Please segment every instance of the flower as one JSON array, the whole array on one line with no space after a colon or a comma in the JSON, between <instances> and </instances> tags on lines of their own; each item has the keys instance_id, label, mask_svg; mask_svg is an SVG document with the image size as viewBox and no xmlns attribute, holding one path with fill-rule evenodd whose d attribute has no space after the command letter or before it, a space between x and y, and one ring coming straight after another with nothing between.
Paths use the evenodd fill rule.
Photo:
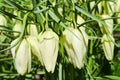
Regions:
<instances>
[{"instance_id":1,"label":"flower","mask_svg":"<svg viewBox=\"0 0 120 80\"><path fill-rule=\"evenodd\" d=\"M114 55L114 40L113 36L104 34L101 41L102 42L102 46L106 57L108 61L109 60L112 60Z\"/></svg>"},{"instance_id":2,"label":"flower","mask_svg":"<svg viewBox=\"0 0 120 80\"><path fill-rule=\"evenodd\" d=\"M81 69L84 65L84 59L87 51L88 41L88 37L86 33L85 34L85 30L83 26L82 28L81 26L80 31L77 29L75 29L71 27L70 27L66 29L65 30L63 33L64 45L68 55L70 62L75 66L73 67L78 67L76 68Z\"/></svg>"},{"instance_id":3,"label":"flower","mask_svg":"<svg viewBox=\"0 0 120 80\"><path fill-rule=\"evenodd\" d=\"M28 34L29 34L33 36L38 36L37 26L34 24L30 24L27 26L27 30Z\"/></svg>"},{"instance_id":4,"label":"flower","mask_svg":"<svg viewBox=\"0 0 120 80\"><path fill-rule=\"evenodd\" d=\"M23 28L22 23L21 21L16 21L16 22L13 28L13 31L22 32ZM20 33L18 33L14 32L14 36L19 36Z\"/></svg>"},{"instance_id":5,"label":"flower","mask_svg":"<svg viewBox=\"0 0 120 80\"><path fill-rule=\"evenodd\" d=\"M39 46L41 54L42 54L43 64L44 62L45 67L48 72L52 72L53 74L55 67L57 58L59 46L59 38L56 33L51 30L52 29L48 29L44 32L41 32L39 35L38 40L39 38L39 45L41 46Z\"/></svg>"},{"instance_id":6,"label":"flower","mask_svg":"<svg viewBox=\"0 0 120 80\"><path fill-rule=\"evenodd\" d=\"M29 43L31 47L32 54L37 58L39 62L43 65L43 62L41 54L39 48L39 44L38 46L39 42L37 38L38 37L33 36L29 36L28 35L27 40Z\"/></svg>"},{"instance_id":7,"label":"flower","mask_svg":"<svg viewBox=\"0 0 120 80\"><path fill-rule=\"evenodd\" d=\"M14 62L16 68L18 73L22 75L23 75L28 72L30 71L31 67L31 53L30 46L27 41L28 40L24 39L23 40L19 42L16 46L11 49L11 52L13 56ZM15 45L15 44L17 41L17 39L15 39L11 44L11 46Z\"/></svg>"}]
</instances>

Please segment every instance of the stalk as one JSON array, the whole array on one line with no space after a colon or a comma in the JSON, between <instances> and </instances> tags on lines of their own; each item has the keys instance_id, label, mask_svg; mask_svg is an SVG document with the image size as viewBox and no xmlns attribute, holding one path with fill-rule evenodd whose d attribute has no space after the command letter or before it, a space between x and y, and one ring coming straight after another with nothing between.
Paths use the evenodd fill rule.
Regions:
<instances>
[{"instance_id":1,"label":"stalk","mask_svg":"<svg viewBox=\"0 0 120 80\"><path fill-rule=\"evenodd\" d=\"M72 17L73 27L76 28L78 27L76 27L75 14L75 7L74 2L76 1L72 0L72 11L73 9Z\"/></svg>"}]
</instances>

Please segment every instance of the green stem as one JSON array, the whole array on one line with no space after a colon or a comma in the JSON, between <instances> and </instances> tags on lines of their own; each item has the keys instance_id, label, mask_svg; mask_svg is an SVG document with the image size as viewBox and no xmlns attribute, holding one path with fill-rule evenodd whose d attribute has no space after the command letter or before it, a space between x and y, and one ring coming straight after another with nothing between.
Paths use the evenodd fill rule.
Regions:
<instances>
[{"instance_id":1,"label":"green stem","mask_svg":"<svg viewBox=\"0 0 120 80\"><path fill-rule=\"evenodd\" d=\"M45 28L48 29L49 28L48 25L48 10L46 13L46 24Z\"/></svg>"},{"instance_id":2,"label":"green stem","mask_svg":"<svg viewBox=\"0 0 120 80\"><path fill-rule=\"evenodd\" d=\"M74 0L72 0L72 8L73 12L72 15L73 27L76 28L78 27L76 27L75 16L75 9Z\"/></svg>"},{"instance_id":3,"label":"green stem","mask_svg":"<svg viewBox=\"0 0 120 80\"><path fill-rule=\"evenodd\" d=\"M46 14L46 22L45 29L47 30L49 28L48 23L48 12L47 10L45 16ZM46 1L46 6L48 6L48 1Z\"/></svg>"},{"instance_id":4,"label":"green stem","mask_svg":"<svg viewBox=\"0 0 120 80\"><path fill-rule=\"evenodd\" d=\"M62 80L62 65L63 64L59 63L59 80Z\"/></svg>"},{"instance_id":5,"label":"green stem","mask_svg":"<svg viewBox=\"0 0 120 80\"><path fill-rule=\"evenodd\" d=\"M5 59L0 59L0 62L4 61L13 60L13 58L3 58Z\"/></svg>"},{"instance_id":6,"label":"green stem","mask_svg":"<svg viewBox=\"0 0 120 80\"><path fill-rule=\"evenodd\" d=\"M104 10L104 14L108 14L108 5L107 7L108 3L107 1L103 1Z\"/></svg>"}]
</instances>

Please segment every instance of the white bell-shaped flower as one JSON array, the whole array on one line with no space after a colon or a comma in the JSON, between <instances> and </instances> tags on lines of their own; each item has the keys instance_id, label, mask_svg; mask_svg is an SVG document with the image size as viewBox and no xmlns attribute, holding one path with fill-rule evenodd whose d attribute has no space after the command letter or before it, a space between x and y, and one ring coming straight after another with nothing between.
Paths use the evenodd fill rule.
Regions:
<instances>
[{"instance_id":1,"label":"white bell-shaped flower","mask_svg":"<svg viewBox=\"0 0 120 80\"><path fill-rule=\"evenodd\" d=\"M59 44L59 38L57 34L50 29L48 29L44 32L41 32L39 35L38 40L39 38L39 45L40 51L42 55L43 62L45 67L48 72L52 72L53 74L55 67L58 54Z\"/></svg>"},{"instance_id":2,"label":"white bell-shaped flower","mask_svg":"<svg viewBox=\"0 0 120 80\"><path fill-rule=\"evenodd\" d=\"M11 52L13 56L14 62L16 68L18 73L22 75L24 75L24 74L29 72L31 68L31 51L30 46L27 41L28 40L24 39L23 40L19 42L16 46L11 49ZM17 40L18 39L14 40L11 44L11 46L15 44Z\"/></svg>"},{"instance_id":3,"label":"white bell-shaped flower","mask_svg":"<svg viewBox=\"0 0 120 80\"><path fill-rule=\"evenodd\" d=\"M104 34L102 38L102 45L105 55L105 56L107 59L108 60L112 60L114 55L114 40L113 36Z\"/></svg>"},{"instance_id":4,"label":"white bell-shaped flower","mask_svg":"<svg viewBox=\"0 0 120 80\"><path fill-rule=\"evenodd\" d=\"M84 65L84 59L87 51L88 41L88 37L86 33L85 34L85 29L82 27L81 26L80 31L77 29L71 28L71 27L67 29L65 29L65 31L63 33L64 45L68 55L70 61L74 66L75 67L79 68L80 70Z\"/></svg>"},{"instance_id":5,"label":"white bell-shaped flower","mask_svg":"<svg viewBox=\"0 0 120 80\"><path fill-rule=\"evenodd\" d=\"M32 54L36 57L39 62L43 65L43 62L41 54L39 48L39 42L37 38L38 37L33 36L29 36L28 35L27 40L29 43L31 47Z\"/></svg>"}]
</instances>

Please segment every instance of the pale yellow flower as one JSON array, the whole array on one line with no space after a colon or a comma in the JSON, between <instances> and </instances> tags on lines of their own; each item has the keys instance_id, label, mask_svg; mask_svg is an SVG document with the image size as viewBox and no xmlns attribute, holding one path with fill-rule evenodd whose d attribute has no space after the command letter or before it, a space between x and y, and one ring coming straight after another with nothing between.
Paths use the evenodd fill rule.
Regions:
<instances>
[{"instance_id":1,"label":"pale yellow flower","mask_svg":"<svg viewBox=\"0 0 120 80\"><path fill-rule=\"evenodd\" d=\"M38 37L33 36L29 36L28 35L27 40L29 43L31 47L32 53L38 60L43 66L43 64L42 56L39 49L39 42L37 38Z\"/></svg>"},{"instance_id":2,"label":"pale yellow flower","mask_svg":"<svg viewBox=\"0 0 120 80\"><path fill-rule=\"evenodd\" d=\"M24 75L26 73L30 72L31 66L31 51L30 46L27 41L28 40L24 39L14 47L11 49L12 54L14 59L14 63L18 73L22 75ZM18 40L15 40L15 41L11 43L11 45L15 45L13 44Z\"/></svg>"},{"instance_id":3,"label":"pale yellow flower","mask_svg":"<svg viewBox=\"0 0 120 80\"><path fill-rule=\"evenodd\" d=\"M40 33L38 39L39 37L39 43L40 51L42 55L43 60L45 67L48 72L52 72L53 74L55 67L58 54L59 44L59 38L56 33L51 30L52 29L48 29L44 32L42 32Z\"/></svg>"},{"instance_id":4,"label":"pale yellow flower","mask_svg":"<svg viewBox=\"0 0 120 80\"><path fill-rule=\"evenodd\" d=\"M102 38L102 45L105 55L106 59L108 60L112 60L114 55L114 38L110 35L108 35L104 34Z\"/></svg>"},{"instance_id":5,"label":"pale yellow flower","mask_svg":"<svg viewBox=\"0 0 120 80\"><path fill-rule=\"evenodd\" d=\"M83 31L85 31L83 27L80 28L80 32L78 29L71 28L71 27L67 29L65 29L64 33L63 31L64 45L67 52L70 62L75 66L73 67L76 67L80 69L84 66L84 59L87 51L88 41L88 37L86 33Z\"/></svg>"}]
</instances>

